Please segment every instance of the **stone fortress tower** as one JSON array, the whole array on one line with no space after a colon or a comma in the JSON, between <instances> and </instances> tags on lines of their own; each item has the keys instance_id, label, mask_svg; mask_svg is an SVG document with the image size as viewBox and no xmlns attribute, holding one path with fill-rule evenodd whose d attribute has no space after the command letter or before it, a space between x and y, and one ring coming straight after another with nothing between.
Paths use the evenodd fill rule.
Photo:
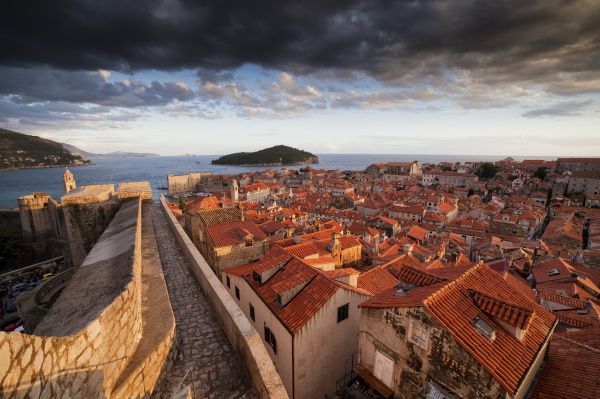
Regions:
<instances>
[{"instance_id":1,"label":"stone fortress tower","mask_svg":"<svg viewBox=\"0 0 600 399\"><path fill-rule=\"evenodd\" d=\"M73 174L66 167L66 169L63 182L64 188L65 193L67 194L72 190L76 188L76 183L73 177Z\"/></svg>"}]
</instances>

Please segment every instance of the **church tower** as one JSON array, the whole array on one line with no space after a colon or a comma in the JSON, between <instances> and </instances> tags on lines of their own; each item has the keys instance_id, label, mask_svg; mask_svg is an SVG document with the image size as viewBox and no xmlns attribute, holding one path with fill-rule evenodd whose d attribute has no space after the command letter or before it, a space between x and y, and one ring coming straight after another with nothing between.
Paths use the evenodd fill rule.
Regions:
<instances>
[{"instance_id":1,"label":"church tower","mask_svg":"<svg viewBox=\"0 0 600 399\"><path fill-rule=\"evenodd\" d=\"M66 171L65 171L63 184L65 193L69 193L72 190L76 188L76 183L73 177L73 174L66 167Z\"/></svg>"},{"instance_id":2,"label":"church tower","mask_svg":"<svg viewBox=\"0 0 600 399\"><path fill-rule=\"evenodd\" d=\"M239 200L239 196L237 180L233 179L231 189L231 200L233 203L237 203Z\"/></svg>"}]
</instances>

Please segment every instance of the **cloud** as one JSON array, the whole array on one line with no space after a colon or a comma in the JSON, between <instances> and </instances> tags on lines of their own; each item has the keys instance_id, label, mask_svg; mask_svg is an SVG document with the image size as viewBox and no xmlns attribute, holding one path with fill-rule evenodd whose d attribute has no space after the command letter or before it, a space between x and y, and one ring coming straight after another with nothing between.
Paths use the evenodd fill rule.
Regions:
<instances>
[{"instance_id":1,"label":"cloud","mask_svg":"<svg viewBox=\"0 0 600 399\"><path fill-rule=\"evenodd\" d=\"M31 69L8 67L0 67L0 94L11 96L13 102L20 103L32 103L42 101L54 101L76 103L86 103L99 104L112 107L137 107L165 105L173 101L186 101L194 98L195 94L185 83L165 81L161 83L156 81L149 83L138 81L134 78L118 82L108 82L110 73L102 70L96 71L64 71L47 68Z\"/></svg>"},{"instance_id":2,"label":"cloud","mask_svg":"<svg viewBox=\"0 0 600 399\"><path fill-rule=\"evenodd\" d=\"M362 73L386 84L407 87L418 84L433 87L452 82L452 74L468 71L478 83L491 86L509 83L520 85L532 84L563 95L598 91L599 72L596 62L600 55L597 44L600 37L600 3L593 0L535 0L524 3L516 0L481 2L468 0L405 2L350 0L257 3L239 0L203 3L178 0L166 2L151 0L142 5L114 0L94 2L80 0L66 3L37 4L36 13L31 13L26 2L9 2L3 7L4 14L14 16L0 25L2 65L29 68L47 66L57 70L110 70L128 73L143 70L175 71L200 68L198 75L202 82L217 84L232 81L231 71L248 64L287 72L296 76L313 74L323 79L352 81Z\"/></svg>"},{"instance_id":3,"label":"cloud","mask_svg":"<svg viewBox=\"0 0 600 399\"><path fill-rule=\"evenodd\" d=\"M574 116L581 115L580 111L584 110L593 104L593 100L576 102L578 101L572 101L560 102L549 107L540 109L532 110L524 113L522 116L529 118L544 117L570 116Z\"/></svg>"}]
</instances>

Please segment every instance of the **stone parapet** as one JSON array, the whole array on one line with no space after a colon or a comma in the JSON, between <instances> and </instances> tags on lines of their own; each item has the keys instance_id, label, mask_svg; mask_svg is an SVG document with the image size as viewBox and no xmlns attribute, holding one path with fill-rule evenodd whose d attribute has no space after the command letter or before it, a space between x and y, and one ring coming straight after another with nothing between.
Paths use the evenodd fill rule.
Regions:
<instances>
[{"instance_id":1,"label":"stone parapet","mask_svg":"<svg viewBox=\"0 0 600 399\"><path fill-rule=\"evenodd\" d=\"M155 344L147 347L138 365L131 365L147 335L144 327L153 323L144 319L142 302L143 280L141 199L130 199L125 201L106 230L75 273L72 279L50 311L34 331L34 335L0 332L0 398L40 398L63 397L98 398L123 398L140 397L152 392L163 367L167 367L173 355L174 323L166 326L168 333L153 340ZM130 370L127 378L121 378L124 370ZM124 382L117 386L119 380Z\"/></svg>"},{"instance_id":2,"label":"stone parapet","mask_svg":"<svg viewBox=\"0 0 600 399\"><path fill-rule=\"evenodd\" d=\"M105 201L109 200L112 196L114 192L114 184L106 184L104 185L97 185L85 186L80 188L74 189L61 198L61 204L63 205Z\"/></svg>"},{"instance_id":3,"label":"stone parapet","mask_svg":"<svg viewBox=\"0 0 600 399\"><path fill-rule=\"evenodd\" d=\"M123 199L133 197L141 197L142 200L152 200L152 191L150 185L148 181L144 181L142 182L119 183L118 188L118 195L119 199Z\"/></svg>"},{"instance_id":4,"label":"stone parapet","mask_svg":"<svg viewBox=\"0 0 600 399\"><path fill-rule=\"evenodd\" d=\"M164 196L160 196L161 207L174 234L194 274L211 305L230 342L247 370L256 392L260 398L282 399L289 398L279 375L262 341L261 337L223 286L210 267L186 234L165 203Z\"/></svg>"}]
</instances>

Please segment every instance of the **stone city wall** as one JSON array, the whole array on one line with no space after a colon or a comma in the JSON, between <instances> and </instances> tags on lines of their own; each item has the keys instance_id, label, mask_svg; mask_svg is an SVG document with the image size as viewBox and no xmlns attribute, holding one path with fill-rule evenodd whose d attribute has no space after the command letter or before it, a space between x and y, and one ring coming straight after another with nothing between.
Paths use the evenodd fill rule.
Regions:
<instances>
[{"instance_id":1,"label":"stone city wall","mask_svg":"<svg viewBox=\"0 0 600 399\"><path fill-rule=\"evenodd\" d=\"M139 397L153 390L160 371L172 356L174 323L170 326L171 331L160 344L150 350L140 366L130 367L131 360L138 348L142 336L142 268L141 207L139 199L132 199L125 202L111 223L85 260L48 314L31 335L13 332L9 333L0 332L0 396L8 398L49 398L60 397L83 398L126 398ZM129 367L131 373L117 386L123 371Z\"/></svg>"},{"instance_id":2,"label":"stone city wall","mask_svg":"<svg viewBox=\"0 0 600 399\"><path fill-rule=\"evenodd\" d=\"M82 262L109 224L118 210L121 202L116 198L112 198L109 200L100 202L82 203L73 203L63 206L64 217L69 240L71 256L74 267L78 267Z\"/></svg>"},{"instance_id":3,"label":"stone city wall","mask_svg":"<svg viewBox=\"0 0 600 399\"><path fill-rule=\"evenodd\" d=\"M190 266L212 307L229 340L248 372L259 398L275 398L280 399L289 398L279 375L274 366L272 361L265 348L260 335L253 327L223 286L210 267L186 234L165 203L164 196L161 196L161 206L171 228Z\"/></svg>"}]
</instances>

